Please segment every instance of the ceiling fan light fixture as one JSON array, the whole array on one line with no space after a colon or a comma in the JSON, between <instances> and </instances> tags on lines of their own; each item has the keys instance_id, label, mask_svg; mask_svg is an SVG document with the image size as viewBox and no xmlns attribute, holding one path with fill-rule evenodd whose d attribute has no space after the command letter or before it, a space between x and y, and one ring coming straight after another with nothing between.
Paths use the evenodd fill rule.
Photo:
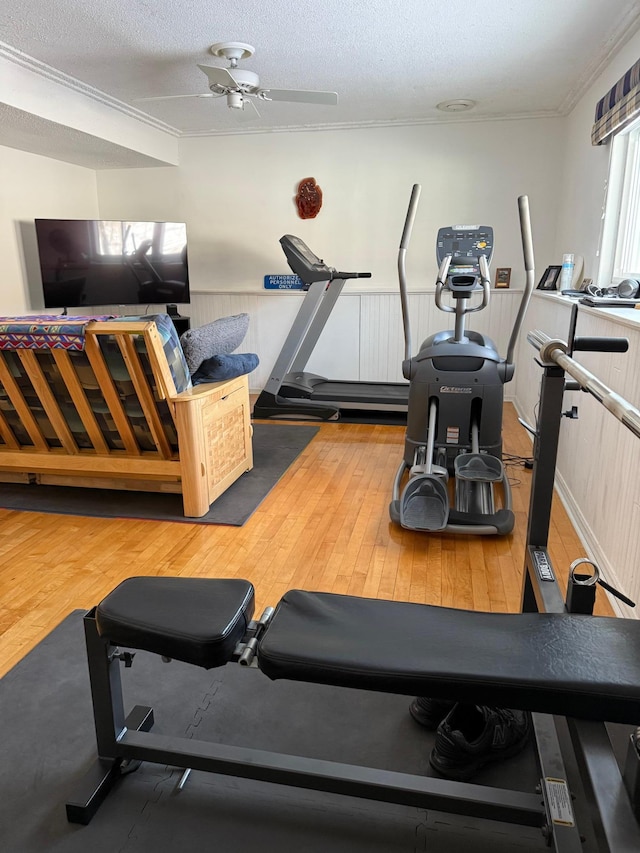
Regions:
<instances>
[{"instance_id":1,"label":"ceiling fan light fixture","mask_svg":"<svg viewBox=\"0 0 640 853\"><path fill-rule=\"evenodd\" d=\"M227 104L229 108L234 109L238 109L242 110L244 106L244 100L242 94L239 92L229 92L227 95Z\"/></svg>"},{"instance_id":2,"label":"ceiling fan light fixture","mask_svg":"<svg viewBox=\"0 0 640 853\"><path fill-rule=\"evenodd\" d=\"M470 110L476 106L476 102L470 99L462 98L460 99L454 99L445 101L438 103L436 108L444 112L460 112Z\"/></svg>"}]
</instances>

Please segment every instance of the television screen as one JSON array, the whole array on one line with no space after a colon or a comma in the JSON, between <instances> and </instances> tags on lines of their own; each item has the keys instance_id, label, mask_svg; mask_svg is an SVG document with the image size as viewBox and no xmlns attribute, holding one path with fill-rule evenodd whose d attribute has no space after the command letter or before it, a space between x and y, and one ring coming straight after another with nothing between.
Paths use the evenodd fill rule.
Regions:
<instances>
[{"instance_id":1,"label":"television screen","mask_svg":"<svg viewBox=\"0 0 640 853\"><path fill-rule=\"evenodd\" d=\"M168 222L142 222L99 220L64 220L36 219L35 223L45 308L59 308L114 305L141 305L161 303L189 303L186 227L184 223Z\"/></svg>"}]
</instances>

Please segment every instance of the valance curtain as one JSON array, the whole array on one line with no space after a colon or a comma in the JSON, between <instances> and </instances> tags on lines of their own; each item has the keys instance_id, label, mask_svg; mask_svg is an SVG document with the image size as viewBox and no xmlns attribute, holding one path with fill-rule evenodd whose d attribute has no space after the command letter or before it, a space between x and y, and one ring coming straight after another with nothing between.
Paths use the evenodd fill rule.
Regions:
<instances>
[{"instance_id":1,"label":"valance curtain","mask_svg":"<svg viewBox=\"0 0 640 853\"><path fill-rule=\"evenodd\" d=\"M640 61L639 59L596 105L595 122L592 129L591 138L593 145L600 145L608 141L614 134L630 124L635 119L640 117Z\"/></svg>"}]
</instances>

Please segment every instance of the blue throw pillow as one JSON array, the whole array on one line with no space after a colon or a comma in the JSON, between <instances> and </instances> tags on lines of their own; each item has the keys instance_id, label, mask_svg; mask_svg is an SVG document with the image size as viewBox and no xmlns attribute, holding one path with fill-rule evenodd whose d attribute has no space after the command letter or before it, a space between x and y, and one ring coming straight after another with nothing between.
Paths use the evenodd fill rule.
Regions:
<instances>
[{"instance_id":1,"label":"blue throw pillow","mask_svg":"<svg viewBox=\"0 0 640 853\"><path fill-rule=\"evenodd\" d=\"M203 383L227 380L249 373L259 365L259 357L253 353L241 353L239 354L223 354L213 356L203 361L198 369L191 377L194 386Z\"/></svg>"}]
</instances>

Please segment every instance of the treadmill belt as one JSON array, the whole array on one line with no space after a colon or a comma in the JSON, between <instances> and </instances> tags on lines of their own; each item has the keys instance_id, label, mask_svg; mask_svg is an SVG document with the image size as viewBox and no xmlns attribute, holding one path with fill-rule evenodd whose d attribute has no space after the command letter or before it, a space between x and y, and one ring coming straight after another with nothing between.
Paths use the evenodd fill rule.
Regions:
<instances>
[{"instance_id":1,"label":"treadmill belt","mask_svg":"<svg viewBox=\"0 0 640 853\"><path fill-rule=\"evenodd\" d=\"M408 403L409 385L400 383L329 381L314 384L311 399L324 402L334 402L341 407L346 406L355 409L375 408L376 405L380 406L407 407ZM286 385L282 392L287 397Z\"/></svg>"},{"instance_id":2,"label":"treadmill belt","mask_svg":"<svg viewBox=\"0 0 640 853\"><path fill-rule=\"evenodd\" d=\"M341 409L340 416L337 421L327 421L327 423L339 423L370 424L400 426L406 427L407 421L407 416L406 412L389 411L363 410Z\"/></svg>"}]
</instances>

